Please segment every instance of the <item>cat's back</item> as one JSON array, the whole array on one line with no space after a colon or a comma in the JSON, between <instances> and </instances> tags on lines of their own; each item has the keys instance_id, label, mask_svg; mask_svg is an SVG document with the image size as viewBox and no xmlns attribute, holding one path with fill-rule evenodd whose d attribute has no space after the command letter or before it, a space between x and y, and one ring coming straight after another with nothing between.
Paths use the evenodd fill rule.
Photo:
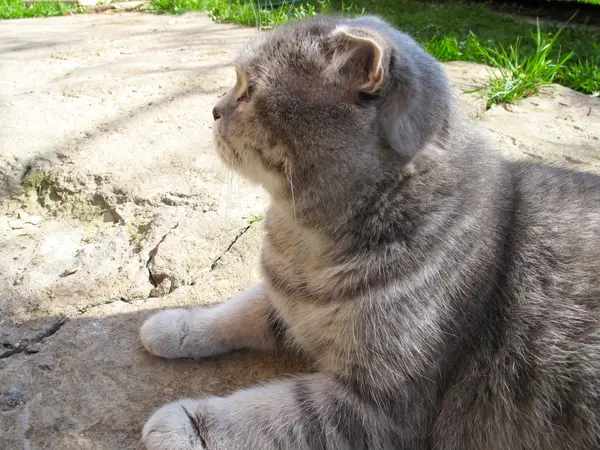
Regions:
<instances>
[{"instance_id":1,"label":"cat's back","mask_svg":"<svg viewBox=\"0 0 600 450\"><path fill-rule=\"evenodd\" d=\"M493 302L496 319L480 352L463 370L445 398L437 429L448 448L525 449L600 449L600 176L537 164L520 162L512 164L512 215L507 232L504 267ZM477 429L472 428L472 423L478 423Z\"/></svg>"},{"instance_id":2,"label":"cat's back","mask_svg":"<svg viewBox=\"0 0 600 450\"><path fill-rule=\"evenodd\" d=\"M516 179L515 187L514 222L510 242L512 263L507 275L508 311L513 323L507 330L508 348L516 355L523 354L520 374L511 378L517 385L530 383L531 395L527 400L531 409L531 418L555 423L553 448L600 448L600 176L558 167L529 163L518 163L513 166Z\"/></svg>"},{"instance_id":3,"label":"cat's back","mask_svg":"<svg viewBox=\"0 0 600 450\"><path fill-rule=\"evenodd\" d=\"M539 287L542 295L581 301L586 300L588 308L598 310L600 306L600 175L528 162L519 162L512 165L514 185L513 202L513 219L509 241L513 255L515 269L523 269L523 282L538 283L544 279ZM571 286L569 292L558 292L565 284Z\"/></svg>"}]
</instances>

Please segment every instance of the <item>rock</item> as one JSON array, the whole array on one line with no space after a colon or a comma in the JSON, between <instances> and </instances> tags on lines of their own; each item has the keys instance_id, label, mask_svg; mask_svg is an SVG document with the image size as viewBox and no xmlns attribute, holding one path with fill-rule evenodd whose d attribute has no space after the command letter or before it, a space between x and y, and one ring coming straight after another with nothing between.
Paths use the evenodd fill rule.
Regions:
<instances>
[{"instance_id":1,"label":"rock","mask_svg":"<svg viewBox=\"0 0 600 450\"><path fill-rule=\"evenodd\" d=\"M148 3L149 2L143 1L130 1L126 2L118 2L114 3L111 5L115 10L120 11L133 11L141 9L145 7Z\"/></svg>"},{"instance_id":2,"label":"rock","mask_svg":"<svg viewBox=\"0 0 600 450\"><path fill-rule=\"evenodd\" d=\"M29 217L25 219L25 223L33 225L38 225L42 222L43 218L44 217L38 216L29 216Z\"/></svg>"},{"instance_id":3,"label":"rock","mask_svg":"<svg viewBox=\"0 0 600 450\"><path fill-rule=\"evenodd\" d=\"M15 220L9 221L9 225L12 229L16 230L17 229L23 229L25 225L25 223L23 220L19 219Z\"/></svg>"},{"instance_id":4,"label":"rock","mask_svg":"<svg viewBox=\"0 0 600 450\"><path fill-rule=\"evenodd\" d=\"M543 87L538 95L519 100L510 105L494 105L487 111L486 102L475 93L467 93L484 85L488 76L497 74L498 70L479 64L458 61L443 64L446 72L452 81L462 103L471 118L488 131L488 136L496 148L509 158L534 159L570 166L582 170L600 171L600 98L579 93L560 85L554 85Z\"/></svg>"},{"instance_id":5,"label":"rock","mask_svg":"<svg viewBox=\"0 0 600 450\"><path fill-rule=\"evenodd\" d=\"M174 18L133 14L125 16L78 16L71 18L32 19L0 30L0 51L15 56L2 64L8 95L0 111L2 142L0 149L0 292L0 448L136 448L143 420L161 403L183 396L225 392L300 368L293 360L240 353L205 362L163 361L148 355L140 346L137 332L143 320L157 308L214 303L257 281L256 260L260 243L259 223L241 235L253 216L262 214L267 203L264 193L224 174L211 143L211 105L235 76L229 64L240 43L255 34L253 30L215 24L205 17ZM13 27L28 26L27 33L17 32ZM15 124L7 119L16 115L23 119ZM152 42L139 38L151 33Z\"/></svg>"},{"instance_id":6,"label":"rock","mask_svg":"<svg viewBox=\"0 0 600 450\"><path fill-rule=\"evenodd\" d=\"M559 85L552 85L542 89L538 95L521 100L512 105L494 105L481 119L481 124L490 131L490 136L496 145L502 152L511 157L523 157L566 165L582 170L600 172L600 98L585 95Z\"/></svg>"}]
</instances>

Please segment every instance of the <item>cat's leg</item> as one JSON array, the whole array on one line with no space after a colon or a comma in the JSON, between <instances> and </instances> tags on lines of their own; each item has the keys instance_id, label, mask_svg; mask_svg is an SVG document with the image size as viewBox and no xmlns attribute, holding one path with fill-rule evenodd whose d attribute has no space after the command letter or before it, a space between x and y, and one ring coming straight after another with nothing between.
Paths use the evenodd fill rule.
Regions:
<instances>
[{"instance_id":1,"label":"cat's leg","mask_svg":"<svg viewBox=\"0 0 600 450\"><path fill-rule=\"evenodd\" d=\"M393 429L372 403L363 400L348 387L331 377L321 374L310 374L290 380L270 383L265 386L239 391L227 397L211 397L199 400L184 400L166 405L154 413L144 426L142 440L148 450L187 450L198 449L221 450L317 450L384 449L395 448L392 436L384 431Z\"/></svg>"},{"instance_id":2,"label":"cat's leg","mask_svg":"<svg viewBox=\"0 0 600 450\"><path fill-rule=\"evenodd\" d=\"M266 351L275 350L281 337L282 329L274 314L273 308L268 299L263 285L256 285L237 294L217 306L191 309L175 309L162 311L149 318L142 326L140 332L141 341L148 351L158 356L166 358L197 358L218 355L235 349L252 348Z\"/></svg>"}]
</instances>

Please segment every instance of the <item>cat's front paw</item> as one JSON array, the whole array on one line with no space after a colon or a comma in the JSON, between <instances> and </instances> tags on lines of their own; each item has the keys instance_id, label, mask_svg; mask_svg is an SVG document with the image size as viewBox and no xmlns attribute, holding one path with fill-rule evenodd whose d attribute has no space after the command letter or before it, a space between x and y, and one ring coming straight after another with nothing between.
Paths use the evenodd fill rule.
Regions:
<instances>
[{"instance_id":1,"label":"cat's front paw","mask_svg":"<svg viewBox=\"0 0 600 450\"><path fill-rule=\"evenodd\" d=\"M140 330L140 338L145 348L150 352L158 356L165 358L179 358L187 356L184 351L184 344L189 332L189 311L182 309L174 309L160 312L149 318L142 326Z\"/></svg>"},{"instance_id":2,"label":"cat's front paw","mask_svg":"<svg viewBox=\"0 0 600 450\"><path fill-rule=\"evenodd\" d=\"M199 405L199 401L189 400L184 400L177 402L165 405L155 412L146 423L143 429L142 436L142 441L147 450L199 450L206 449L206 444L204 440L201 419L198 415Z\"/></svg>"},{"instance_id":3,"label":"cat's front paw","mask_svg":"<svg viewBox=\"0 0 600 450\"><path fill-rule=\"evenodd\" d=\"M201 358L221 353L229 349L223 343L214 314L214 310L210 308L195 308L190 310L182 309L175 309L162 311L149 318L142 326L140 332L140 337L144 346L149 352L164 358Z\"/></svg>"}]
</instances>

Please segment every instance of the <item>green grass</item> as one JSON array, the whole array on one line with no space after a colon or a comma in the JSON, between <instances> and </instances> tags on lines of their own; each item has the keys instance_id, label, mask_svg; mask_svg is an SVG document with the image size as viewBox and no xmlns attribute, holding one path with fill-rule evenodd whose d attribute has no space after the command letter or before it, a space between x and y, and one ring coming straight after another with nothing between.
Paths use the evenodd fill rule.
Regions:
<instances>
[{"instance_id":1,"label":"green grass","mask_svg":"<svg viewBox=\"0 0 600 450\"><path fill-rule=\"evenodd\" d=\"M541 25L539 34L535 24L530 24L519 18L494 12L483 3L466 3L459 0L441 0L426 3L414 0L357 0L353 3L336 0L310 0L306 3L276 8L257 8L255 0L151 0L152 11L159 13L182 13L188 11L207 11L216 21L231 22L264 28L271 28L292 20L300 19L320 13L344 13L348 15L358 15L366 13L378 14L411 35L440 61L462 60L489 64L502 69L502 77L506 77L506 82L492 81L498 84L491 90L497 93L493 101L510 101L535 91L539 85L548 82L557 82L582 92L594 95L600 95L600 31L573 26L563 28L553 25ZM573 54L568 60L563 60L567 54ZM512 93L507 91L513 85Z\"/></svg>"},{"instance_id":2,"label":"green grass","mask_svg":"<svg viewBox=\"0 0 600 450\"><path fill-rule=\"evenodd\" d=\"M538 23L536 34L531 37L535 45L535 50L531 52L522 52L521 37L516 40L515 44L506 49L500 44L499 48L487 48L478 41L474 41L474 47L488 65L498 68L500 74L492 76L488 84L481 89L486 93L488 107L496 103L510 103L516 99L526 97L537 92L541 86L553 83L560 71L564 69L565 65L573 55L572 51L563 56L559 54L556 59L550 58L550 54L554 47L563 29L551 36L542 32Z\"/></svg>"},{"instance_id":3,"label":"green grass","mask_svg":"<svg viewBox=\"0 0 600 450\"><path fill-rule=\"evenodd\" d=\"M256 214L258 215L251 215L248 221L248 225L253 225L254 223L258 223L263 221L264 220L264 216L260 214Z\"/></svg>"},{"instance_id":4,"label":"green grass","mask_svg":"<svg viewBox=\"0 0 600 450\"><path fill-rule=\"evenodd\" d=\"M314 16L317 12L317 5L309 3L301 3L291 6L264 8L257 7L256 1L220 0L150 0L150 11L161 14L166 13L180 14L189 11L203 11L208 13L214 20L222 22L231 22L251 26L257 26L263 29L269 29L291 21Z\"/></svg>"},{"instance_id":5,"label":"green grass","mask_svg":"<svg viewBox=\"0 0 600 450\"><path fill-rule=\"evenodd\" d=\"M579 58L576 62L572 62L568 67L558 73L557 82L564 85L585 93L589 93L596 96L600 96L600 67L598 64L594 64L593 60L589 59L583 60Z\"/></svg>"},{"instance_id":6,"label":"green grass","mask_svg":"<svg viewBox=\"0 0 600 450\"><path fill-rule=\"evenodd\" d=\"M37 17L61 16L70 13L79 13L84 11L84 8L75 4L68 4L52 1L37 2L33 4L26 5L20 0L0 0L0 19L15 19Z\"/></svg>"},{"instance_id":7,"label":"green grass","mask_svg":"<svg viewBox=\"0 0 600 450\"><path fill-rule=\"evenodd\" d=\"M595 5L600 5L600 0L560 0L560 1L576 3L581 3Z\"/></svg>"}]
</instances>

